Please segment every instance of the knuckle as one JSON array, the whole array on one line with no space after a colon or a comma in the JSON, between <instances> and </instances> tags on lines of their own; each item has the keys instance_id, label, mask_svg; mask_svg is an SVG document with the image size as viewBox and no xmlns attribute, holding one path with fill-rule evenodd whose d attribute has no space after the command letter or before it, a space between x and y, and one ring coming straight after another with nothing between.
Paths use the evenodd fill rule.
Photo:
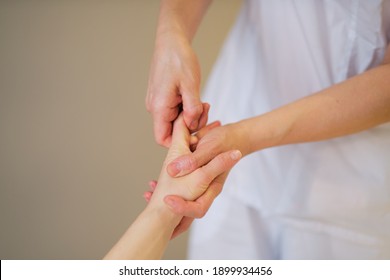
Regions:
<instances>
[{"instance_id":1,"label":"knuckle","mask_svg":"<svg viewBox=\"0 0 390 280\"><path fill-rule=\"evenodd\" d=\"M189 229L190 225L188 224L187 224L183 225L183 227L181 229L180 233L183 233Z\"/></svg>"},{"instance_id":2,"label":"knuckle","mask_svg":"<svg viewBox=\"0 0 390 280\"><path fill-rule=\"evenodd\" d=\"M218 181L214 182L214 186L213 199L214 199L222 192L223 186L223 182L216 182Z\"/></svg>"},{"instance_id":3,"label":"knuckle","mask_svg":"<svg viewBox=\"0 0 390 280\"><path fill-rule=\"evenodd\" d=\"M177 106L172 107L163 102L155 102L150 105L150 111L153 115L154 119L155 118L161 119L167 122L170 122L176 119L179 113L179 107Z\"/></svg>"},{"instance_id":4,"label":"knuckle","mask_svg":"<svg viewBox=\"0 0 390 280\"><path fill-rule=\"evenodd\" d=\"M150 104L148 106L153 110L157 110L166 107L166 103L167 101L163 98L161 98L161 94L155 93L153 94L149 94L147 98L147 102Z\"/></svg>"},{"instance_id":5,"label":"knuckle","mask_svg":"<svg viewBox=\"0 0 390 280\"><path fill-rule=\"evenodd\" d=\"M186 108L185 110L188 116L192 117L196 117L201 115L203 111L203 107L201 103L199 103L194 105L193 105Z\"/></svg>"},{"instance_id":6,"label":"knuckle","mask_svg":"<svg viewBox=\"0 0 390 280\"><path fill-rule=\"evenodd\" d=\"M153 99L151 100L151 104L150 106L152 111L157 113L158 112L164 111L164 110L166 107L164 103L159 100Z\"/></svg>"},{"instance_id":7,"label":"knuckle","mask_svg":"<svg viewBox=\"0 0 390 280\"><path fill-rule=\"evenodd\" d=\"M196 185L194 186L192 186L188 187L188 192L190 199L194 199L195 198L198 196L199 196L198 186Z\"/></svg>"},{"instance_id":8,"label":"knuckle","mask_svg":"<svg viewBox=\"0 0 390 280\"><path fill-rule=\"evenodd\" d=\"M173 107L175 108L166 108L167 111L166 112L167 115L166 116L169 121L172 121L176 119L179 113L179 111L178 107Z\"/></svg>"},{"instance_id":9,"label":"knuckle","mask_svg":"<svg viewBox=\"0 0 390 280\"><path fill-rule=\"evenodd\" d=\"M218 160L218 164L221 166L222 170L227 170L230 166L230 164L231 160L229 155L225 153L221 156L220 156Z\"/></svg>"},{"instance_id":10,"label":"knuckle","mask_svg":"<svg viewBox=\"0 0 390 280\"><path fill-rule=\"evenodd\" d=\"M208 185L212 180L212 175L203 168L202 167L199 171L198 183L203 186L206 185L206 189Z\"/></svg>"},{"instance_id":11,"label":"knuckle","mask_svg":"<svg viewBox=\"0 0 390 280\"><path fill-rule=\"evenodd\" d=\"M203 218L206 214L208 209L205 205L201 205L197 214L197 218Z\"/></svg>"},{"instance_id":12,"label":"knuckle","mask_svg":"<svg viewBox=\"0 0 390 280\"><path fill-rule=\"evenodd\" d=\"M148 102L144 105L147 105L145 106L147 111L150 113L152 112L152 109L149 103Z\"/></svg>"},{"instance_id":13,"label":"knuckle","mask_svg":"<svg viewBox=\"0 0 390 280\"><path fill-rule=\"evenodd\" d=\"M155 137L155 142L159 145L164 146L165 144L164 138L163 135L157 134L155 132L154 139Z\"/></svg>"}]
</instances>

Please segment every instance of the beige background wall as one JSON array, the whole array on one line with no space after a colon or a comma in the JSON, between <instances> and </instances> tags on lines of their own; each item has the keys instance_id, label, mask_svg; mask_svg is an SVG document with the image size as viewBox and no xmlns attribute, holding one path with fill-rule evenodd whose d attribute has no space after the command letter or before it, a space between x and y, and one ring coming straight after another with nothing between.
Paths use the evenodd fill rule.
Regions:
<instances>
[{"instance_id":1,"label":"beige background wall","mask_svg":"<svg viewBox=\"0 0 390 280\"><path fill-rule=\"evenodd\" d=\"M0 228L0 259L100 259L119 237L145 205L142 195L147 188L147 182L158 175L165 151L153 142L151 119L144 107L149 65L152 49L159 2L150 0L67 1L63 0L49 1L0 1ZM194 43L200 59L204 78L208 75L211 66L240 5L240 1L215 0L199 31ZM185 235L171 242L165 258L181 259L185 257L187 236Z\"/></svg>"}]
</instances>

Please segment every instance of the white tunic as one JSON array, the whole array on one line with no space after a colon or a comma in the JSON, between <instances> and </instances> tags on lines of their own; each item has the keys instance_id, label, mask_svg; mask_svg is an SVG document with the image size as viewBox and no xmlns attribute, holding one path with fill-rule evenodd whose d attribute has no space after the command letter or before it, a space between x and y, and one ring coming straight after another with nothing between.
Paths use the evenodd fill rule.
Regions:
<instances>
[{"instance_id":1,"label":"white tunic","mask_svg":"<svg viewBox=\"0 0 390 280\"><path fill-rule=\"evenodd\" d=\"M246 0L243 5L237 20L222 50L204 93L204 100L211 104L210 120L218 119L225 123L234 122L264 113L311 94L374 67L380 63L390 40L390 1L368 0ZM223 191L246 205L260 212L262 216L303 233L310 232L313 246L322 239L315 236L327 236L331 247L333 239L346 239L357 245L356 258L390 258L390 125L386 124L357 134L326 141L269 148L246 157L232 170ZM292 254L290 258L343 258L331 251L326 256L314 253L308 255ZM298 246L308 241L291 234L292 242ZM207 226L204 226L199 237L192 233L192 238L207 238ZM274 250L284 250L283 245L279 243ZM370 252L365 254L365 248L370 248ZM275 256L284 256L282 251ZM196 247L196 240L190 243ZM258 238L263 238L260 231Z\"/></svg>"}]
</instances>

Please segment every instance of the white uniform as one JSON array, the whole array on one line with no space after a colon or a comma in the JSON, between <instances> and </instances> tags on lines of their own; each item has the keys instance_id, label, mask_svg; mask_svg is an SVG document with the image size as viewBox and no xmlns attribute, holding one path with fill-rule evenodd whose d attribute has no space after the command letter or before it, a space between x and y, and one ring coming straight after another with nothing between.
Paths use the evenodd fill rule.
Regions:
<instances>
[{"instance_id":1,"label":"white uniform","mask_svg":"<svg viewBox=\"0 0 390 280\"><path fill-rule=\"evenodd\" d=\"M390 125L386 124L354 135L338 138L328 141L271 148L255 153L243 159L231 172L222 193L216 200L206 216L194 223L190 237L189 258L196 259L367 259L390 258ZM390 0L246 0L243 5L237 20L227 40L206 87L204 100L211 104L210 120L218 119L225 123L234 122L264 113L330 86L375 66L380 63L390 40Z\"/></svg>"}]
</instances>

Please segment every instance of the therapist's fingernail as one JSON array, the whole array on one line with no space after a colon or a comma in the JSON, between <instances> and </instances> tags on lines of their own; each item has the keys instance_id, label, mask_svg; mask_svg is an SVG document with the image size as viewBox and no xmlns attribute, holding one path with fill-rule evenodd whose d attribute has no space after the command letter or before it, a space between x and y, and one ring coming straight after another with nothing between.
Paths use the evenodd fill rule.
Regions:
<instances>
[{"instance_id":1,"label":"therapist's fingernail","mask_svg":"<svg viewBox=\"0 0 390 280\"><path fill-rule=\"evenodd\" d=\"M190 125L190 129L193 130L197 129L198 125L198 121L197 120L193 120L195 121L192 121Z\"/></svg>"},{"instance_id":2,"label":"therapist's fingernail","mask_svg":"<svg viewBox=\"0 0 390 280\"><path fill-rule=\"evenodd\" d=\"M234 150L236 151L232 151L230 154L230 156L232 160L236 160L240 159L242 155L240 151L238 150Z\"/></svg>"},{"instance_id":3,"label":"therapist's fingernail","mask_svg":"<svg viewBox=\"0 0 390 280\"><path fill-rule=\"evenodd\" d=\"M179 174L182 170L182 164L179 162L175 162L177 163L170 164L168 167L168 172L171 176L175 176Z\"/></svg>"}]
</instances>

